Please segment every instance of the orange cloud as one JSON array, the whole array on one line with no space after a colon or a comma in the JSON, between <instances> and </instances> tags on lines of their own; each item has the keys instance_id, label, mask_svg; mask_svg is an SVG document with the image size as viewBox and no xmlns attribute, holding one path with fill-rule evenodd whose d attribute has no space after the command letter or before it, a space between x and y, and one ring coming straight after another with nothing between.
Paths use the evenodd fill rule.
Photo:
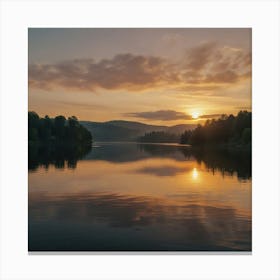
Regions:
<instances>
[{"instance_id":1,"label":"orange cloud","mask_svg":"<svg viewBox=\"0 0 280 280\"><path fill-rule=\"evenodd\" d=\"M198 117L201 119L214 119L219 117L223 114L209 114L207 115L202 115Z\"/></svg>"},{"instance_id":2,"label":"orange cloud","mask_svg":"<svg viewBox=\"0 0 280 280\"><path fill-rule=\"evenodd\" d=\"M172 110L158 110L158 111L138 112L128 113L124 114L125 116L132 117L140 118L148 120L158 120L163 121L182 120L192 120L193 118L192 116L185 113ZM220 117L223 114L206 114L208 115L202 115L198 117L201 119L211 119Z\"/></svg>"},{"instance_id":3,"label":"orange cloud","mask_svg":"<svg viewBox=\"0 0 280 280\"><path fill-rule=\"evenodd\" d=\"M171 110L160 110L158 111L139 112L127 113L125 114L126 116L140 118L148 120L159 120L163 121L178 120L191 120L192 118L193 117L182 112L179 112Z\"/></svg>"},{"instance_id":4,"label":"orange cloud","mask_svg":"<svg viewBox=\"0 0 280 280\"><path fill-rule=\"evenodd\" d=\"M46 90L61 88L69 90L90 91L94 91L98 89L115 90L143 91L149 89L163 89L172 88L178 90L190 87L195 91L197 90L202 91L220 87L225 84L235 84L244 79L249 79L251 76L251 53L245 51L241 49L236 49L228 47L219 47L216 43L210 42L199 45L186 51L185 55L180 63L175 63L164 58L152 56L148 56L129 54L119 54L111 59L105 59L98 61L91 59L77 59L51 64L33 64L29 65L29 86L32 88L38 88Z\"/></svg>"}]
</instances>

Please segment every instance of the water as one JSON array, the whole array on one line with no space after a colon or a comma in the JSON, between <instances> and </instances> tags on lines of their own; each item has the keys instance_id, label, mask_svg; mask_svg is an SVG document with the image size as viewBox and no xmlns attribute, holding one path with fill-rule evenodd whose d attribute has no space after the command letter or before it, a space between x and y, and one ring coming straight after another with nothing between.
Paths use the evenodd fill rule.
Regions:
<instances>
[{"instance_id":1,"label":"water","mask_svg":"<svg viewBox=\"0 0 280 280\"><path fill-rule=\"evenodd\" d=\"M91 150L65 158L61 153L44 154L29 152L29 251L251 251L251 159L249 154L238 154L215 151L194 150L189 147L176 145L161 145L126 143L97 143Z\"/></svg>"}]
</instances>

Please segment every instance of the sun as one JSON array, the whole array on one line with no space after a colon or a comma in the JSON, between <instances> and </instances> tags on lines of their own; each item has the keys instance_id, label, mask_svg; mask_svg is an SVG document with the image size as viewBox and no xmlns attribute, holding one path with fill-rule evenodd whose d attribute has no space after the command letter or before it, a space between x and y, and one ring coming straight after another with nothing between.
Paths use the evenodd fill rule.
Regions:
<instances>
[{"instance_id":1,"label":"sun","mask_svg":"<svg viewBox=\"0 0 280 280\"><path fill-rule=\"evenodd\" d=\"M192 115L193 120L194 119L198 119L199 117L199 113L197 112L193 112Z\"/></svg>"}]
</instances>

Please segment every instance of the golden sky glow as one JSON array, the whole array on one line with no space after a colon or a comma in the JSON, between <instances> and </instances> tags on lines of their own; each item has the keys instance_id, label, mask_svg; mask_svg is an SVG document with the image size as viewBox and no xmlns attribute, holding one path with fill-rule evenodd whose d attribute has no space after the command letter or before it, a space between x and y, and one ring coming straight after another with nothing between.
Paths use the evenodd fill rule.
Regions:
<instances>
[{"instance_id":1,"label":"golden sky glow","mask_svg":"<svg viewBox=\"0 0 280 280\"><path fill-rule=\"evenodd\" d=\"M217 117L221 114L236 113L241 110L251 110L251 29L105 29L59 29L31 28L29 32L29 110L33 110L40 114L54 116L60 114L67 116L75 115L81 120L104 121L120 119L156 124L171 125L181 123L192 123L203 122L208 118Z\"/></svg>"}]
</instances>

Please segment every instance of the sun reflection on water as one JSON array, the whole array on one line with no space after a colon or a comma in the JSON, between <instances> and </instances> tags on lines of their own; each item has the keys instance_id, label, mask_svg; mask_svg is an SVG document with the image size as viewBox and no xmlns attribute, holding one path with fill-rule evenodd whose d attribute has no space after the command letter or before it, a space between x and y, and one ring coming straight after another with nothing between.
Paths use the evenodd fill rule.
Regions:
<instances>
[{"instance_id":1,"label":"sun reflection on water","mask_svg":"<svg viewBox=\"0 0 280 280\"><path fill-rule=\"evenodd\" d=\"M192 173L192 179L194 180L198 179L198 174L199 176L197 169L198 168L193 168Z\"/></svg>"}]
</instances>

